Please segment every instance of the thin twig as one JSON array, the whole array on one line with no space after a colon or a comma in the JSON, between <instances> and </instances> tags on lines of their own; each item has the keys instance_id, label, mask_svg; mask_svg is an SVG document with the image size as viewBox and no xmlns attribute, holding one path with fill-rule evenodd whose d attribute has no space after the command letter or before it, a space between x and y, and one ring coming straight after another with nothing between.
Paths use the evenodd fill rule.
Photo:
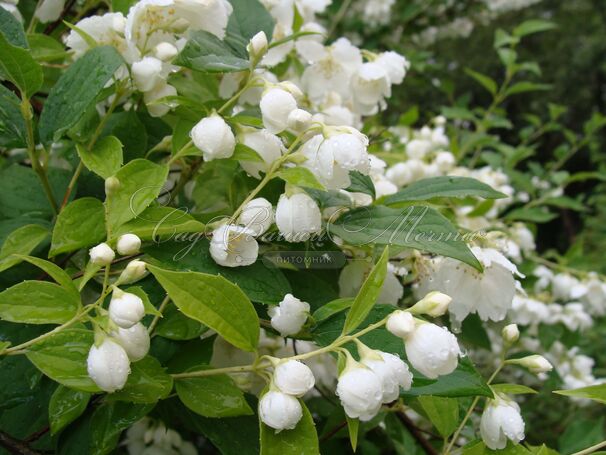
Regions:
<instances>
[{"instance_id":1,"label":"thin twig","mask_svg":"<svg viewBox=\"0 0 606 455\"><path fill-rule=\"evenodd\" d=\"M437 451L421 433L417 427L403 411L397 411L396 414L397 417L403 424L411 434L413 437L425 451L427 453L431 455L438 455Z\"/></svg>"}]
</instances>

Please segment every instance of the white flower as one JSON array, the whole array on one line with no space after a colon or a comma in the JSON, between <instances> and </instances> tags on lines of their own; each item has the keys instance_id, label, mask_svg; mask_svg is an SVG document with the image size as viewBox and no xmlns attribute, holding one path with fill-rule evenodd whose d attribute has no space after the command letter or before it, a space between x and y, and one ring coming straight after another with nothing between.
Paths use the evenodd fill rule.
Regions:
<instances>
[{"instance_id":1,"label":"white flower","mask_svg":"<svg viewBox=\"0 0 606 455\"><path fill-rule=\"evenodd\" d=\"M481 418L480 427L480 434L486 446L493 450L500 450L506 447L508 438L515 444L523 440L525 436L524 433L525 425L520 413L519 406L514 401L498 398L494 400L489 400Z\"/></svg>"},{"instance_id":2,"label":"white flower","mask_svg":"<svg viewBox=\"0 0 606 455\"><path fill-rule=\"evenodd\" d=\"M234 225L223 225L213 231L212 238L210 245L210 254L217 264L229 267L247 266L252 264L257 260L259 246L254 236L254 232L247 228Z\"/></svg>"},{"instance_id":3,"label":"white flower","mask_svg":"<svg viewBox=\"0 0 606 455\"><path fill-rule=\"evenodd\" d=\"M456 368L458 364L458 358L461 353L456 337L444 327L440 327L434 324L428 323L421 321L417 321L414 329L409 335L404 338L407 357L412 366L430 379L434 379L441 375L446 375L453 372Z\"/></svg>"},{"instance_id":4,"label":"white flower","mask_svg":"<svg viewBox=\"0 0 606 455\"><path fill-rule=\"evenodd\" d=\"M540 355L531 355L521 358L515 359L511 359L507 361L509 363L519 365L524 367L534 374L545 373L550 371L554 368L547 359Z\"/></svg>"},{"instance_id":5,"label":"white flower","mask_svg":"<svg viewBox=\"0 0 606 455\"><path fill-rule=\"evenodd\" d=\"M587 293L587 287L576 278L566 273L559 273L552 278L552 291L553 295L556 300L562 300L577 299L583 296Z\"/></svg>"},{"instance_id":6,"label":"white flower","mask_svg":"<svg viewBox=\"0 0 606 455\"><path fill-rule=\"evenodd\" d=\"M251 58L256 61L262 57L266 53L268 49L268 41L265 32L261 31L254 35L247 46L247 50Z\"/></svg>"},{"instance_id":7,"label":"white flower","mask_svg":"<svg viewBox=\"0 0 606 455\"><path fill-rule=\"evenodd\" d=\"M260 399L258 411L261 421L266 425L274 429L278 432L283 430L294 429L302 417L302 408L298 399L290 395L276 391L269 391Z\"/></svg>"},{"instance_id":8,"label":"white flower","mask_svg":"<svg viewBox=\"0 0 606 455\"><path fill-rule=\"evenodd\" d=\"M90 260L93 264L101 266L105 266L111 263L115 257L115 253L107 243L102 243L94 247L89 250Z\"/></svg>"},{"instance_id":9,"label":"white flower","mask_svg":"<svg viewBox=\"0 0 606 455\"><path fill-rule=\"evenodd\" d=\"M399 396L401 386L404 390L409 390L412 384L412 376L406 363L404 362L396 355L384 352L371 350L367 348L369 351L361 352L361 363L371 369L380 379L382 386L382 403L389 403L396 400Z\"/></svg>"},{"instance_id":10,"label":"white flower","mask_svg":"<svg viewBox=\"0 0 606 455\"><path fill-rule=\"evenodd\" d=\"M355 297L360 289L366 277L371 269L371 264L362 260L356 260L349 263L343 268L339 276L339 297ZM397 305L398 301L403 297L404 289L400 281L394 273L388 268L377 302L383 304Z\"/></svg>"},{"instance_id":11,"label":"white flower","mask_svg":"<svg viewBox=\"0 0 606 455\"><path fill-rule=\"evenodd\" d=\"M435 157L434 162L438 169L442 173L446 173L453 168L456 162L454 155L450 152L445 151L441 151L436 153Z\"/></svg>"},{"instance_id":12,"label":"white flower","mask_svg":"<svg viewBox=\"0 0 606 455\"><path fill-rule=\"evenodd\" d=\"M309 195L302 193L298 193L289 197L285 194L281 195L277 204L275 218L277 227L286 240L290 242L298 242L305 241L309 238L311 234L317 234L321 232L322 227L320 210L316 202Z\"/></svg>"},{"instance_id":13,"label":"white flower","mask_svg":"<svg viewBox=\"0 0 606 455\"><path fill-rule=\"evenodd\" d=\"M110 339L105 339L99 347L92 346L89 352L87 360L87 370L88 374L98 387L105 391L110 393L123 388L130 373L130 363L126 351L116 342Z\"/></svg>"},{"instance_id":14,"label":"white flower","mask_svg":"<svg viewBox=\"0 0 606 455\"><path fill-rule=\"evenodd\" d=\"M176 46L168 42L160 42L155 46L154 50L154 54L156 58L164 62L169 61L177 55L179 51Z\"/></svg>"},{"instance_id":15,"label":"white flower","mask_svg":"<svg viewBox=\"0 0 606 455\"><path fill-rule=\"evenodd\" d=\"M324 37L326 30L323 26L315 22L305 23L300 29L300 32L310 32L315 34L309 35L305 35L298 38L295 43L295 47L297 52L302 59L308 63L313 63L321 59L325 55L325 51L323 43Z\"/></svg>"},{"instance_id":16,"label":"white flower","mask_svg":"<svg viewBox=\"0 0 606 455\"><path fill-rule=\"evenodd\" d=\"M589 280L585 283L588 290L582 298L582 300L590 313L600 316L606 314L606 283L602 282L595 274L590 274Z\"/></svg>"},{"instance_id":17,"label":"white flower","mask_svg":"<svg viewBox=\"0 0 606 455\"><path fill-rule=\"evenodd\" d=\"M194 126L191 132L192 140L197 148L201 150L205 161L210 161L215 159L228 158L233 155L235 147L235 138L231 129L222 117L216 114L212 114L211 116L204 118Z\"/></svg>"},{"instance_id":18,"label":"white flower","mask_svg":"<svg viewBox=\"0 0 606 455\"><path fill-rule=\"evenodd\" d=\"M406 58L396 52L390 51L381 53L374 61L374 63L382 67L387 73L391 84L396 85L401 84L410 65Z\"/></svg>"},{"instance_id":19,"label":"white flower","mask_svg":"<svg viewBox=\"0 0 606 455\"><path fill-rule=\"evenodd\" d=\"M386 327L389 332L396 336L401 338L405 338L412 333L415 328L415 323L414 318L410 312L400 310L396 310L390 314L387 320Z\"/></svg>"},{"instance_id":20,"label":"white flower","mask_svg":"<svg viewBox=\"0 0 606 455\"><path fill-rule=\"evenodd\" d=\"M116 249L120 255L130 255L137 254L141 246L141 240L138 236L134 234L129 233L120 236L117 241Z\"/></svg>"},{"instance_id":21,"label":"white flower","mask_svg":"<svg viewBox=\"0 0 606 455\"><path fill-rule=\"evenodd\" d=\"M314 375L309 367L300 361L294 360L287 360L279 363L274 370L273 380L275 385L281 392L298 397L301 397L314 387L315 381Z\"/></svg>"},{"instance_id":22,"label":"white flower","mask_svg":"<svg viewBox=\"0 0 606 455\"><path fill-rule=\"evenodd\" d=\"M435 291L430 292L413 306L408 310L415 314L426 314L432 317L438 317L446 313L448 307L452 300L448 295Z\"/></svg>"},{"instance_id":23,"label":"white flower","mask_svg":"<svg viewBox=\"0 0 606 455\"><path fill-rule=\"evenodd\" d=\"M43 0L35 10L35 17L39 19L41 23L46 23L50 22L55 21L59 18L64 7L65 0Z\"/></svg>"},{"instance_id":24,"label":"white flower","mask_svg":"<svg viewBox=\"0 0 606 455\"><path fill-rule=\"evenodd\" d=\"M348 128L346 133L333 135L323 142L320 148L320 153L332 154L336 163L343 169L350 171L358 171L364 174L368 174L370 170L370 159L367 150L368 142L368 138L353 128Z\"/></svg>"},{"instance_id":25,"label":"white flower","mask_svg":"<svg viewBox=\"0 0 606 455\"><path fill-rule=\"evenodd\" d=\"M163 98L172 97L177 95L177 91L172 85L168 84L162 79L160 83L151 90L144 93L144 101L146 104L149 114L153 117L161 117L168 113L174 105L171 103L161 103L157 101Z\"/></svg>"},{"instance_id":26,"label":"white flower","mask_svg":"<svg viewBox=\"0 0 606 455\"><path fill-rule=\"evenodd\" d=\"M299 332L307 319L310 309L309 304L298 299L291 294L286 294L284 298L278 305L269 309L268 313L271 318L271 326L283 336L293 335Z\"/></svg>"},{"instance_id":27,"label":"white flower","mask_svg":"<svg viewBox=\"0 0 606 455\"><path fill-rule=\"evenodd\" d=\"M272 88L265 92L262 97L260 103L260 107L262 115L263 123L268 131L275 134L282 132L288 127L288 118L291 112L297 109L297 103L294 96L287 91L281 88Z\"/></svg>"},{"instance_id":28,"label":"white flower","mask_svg":"<svg viewBox=\"0 0 606 455\"><path fill-rule=\"evenodd\" d=\"M150 91L163 79L162 74L162 61L154 57L146 56L143 59L132 64L131 70L133 79L138 89L143 92Z\"/></svg>"},{"instance_id":29,"label":"white flower","mask_svg":"<svg viewBox=\"0 0 606 455\"><path fill-rule=\"evenodd\" d=\"M143 302L141 298L134 294L124 292L117 288L114 288L109 307L109 316L112 321L121 328L130 328L142 319L145 314L145 310Z\"/></svg>"},{"instance_id":30,"label":"white flower","mask_svg":"<svg viewBox=\"0 0 606 455\"><path fill-rule=\"evenodd\" d=\"M515 324L509 324L502 329L502 336L505 342L510 344L514 343L519 339L520 333L517 325Z\"/></svg>"},{"instance_id":31,"label":"white flower","mask_svg":"<svg viewBox=\"0 0 606 455\"><path fill-rule=\"evenodd\" d=\"M102 15L95 15L82 19L74 25L79 29L83 31L96 41L97 45L111 45L118 50L128 63L135 60L137 56L137 52L128 44L124 37L125 25L126 20L122 13L106 13ZM88 44L76 30L71 30L68 35L65 42L67 47L74 51L74 57L78 58L84 54L89 48Z\"/></svg>"},{"instance_id":32,"label":"white flower","mask_svg":"<svg viewBox=\"0 0 606 455\"><path fill-rule=\"evenodd\" d=\"M385 69L381 66L375 63L365 63L358 68L357 72L353 75L351 83L351 88L353 92L354 104L354 111L363 115L371 115L377 113L380 109L384 109L386 105L385 98L391 97L391 90L389 78Z\"/></svg>"},{"instance_id":33,"label":"white flower","mask_svg":"<svg viewBox=\"0 0 606 455\"><path fill-rule=\"evenodd\" d=\"M146 272L146 266L145 262L138 260L132 260L128 264L122 272L119 277L117 283L124 284L129 284L134 282L138 280L144 276Z\"/></svg>"},{"instance_id":34,"label":"white flower","mask_svg":"<svg viewBox=\"0 0 606 455\"><path fill-rule=\"evenodd\" d=\"M124 349L127 354L130 361L135 362L145 357L149 351L150 345L150 339L147 328L142 323L138 323L127 329L119 327L117 331L113 332L112 335Z\"/></svg>"},{"instance_id":35,"label":"white flower","mask_svg":"<svg viewBox=\"0 0 606 455\"><path fill-rule=\"evenodd\" d=\"M247 129L238 136L238 141L257 152L263 158L263 162L247 161L239 161L242 168L250 175L256 178L260 178L260 172L267 173L273 163L282 156L284 149L281 139L277 136L264 129L261 130Z\"/></svg>"},{"instance_id":36,"label":"white flower","mask_svg":"<svg viewBox=\"0 0 606 455\"><path fill-rule=\"evenodd\" d=\"M347 415L351 418L358 418L363 421L367 421L373 418L381 408L383 396L383 385L381 380L378 375L369 368L354 361L351 363L348 359L348 365L340 376L338 380L336 392Z\"/></svg>"},{"instance_id":37,"label":"white flower","mask_svg":"<svg viewBox=\"0 0 606 455\"><path fill-rule=\"evenodd\" d=\"M330 148L321 148L325 140L323 136L319 134L314 136L304 143L299 152L307 159L302 165L311 170L320 182L328 189L340 189L349 187L351 183L348 171L335 164L334 154Z\"/></svg>"},{"instance_id":38,"label":"white flower","mask_svg":"<svg viewBox=\"0 0 606 455\"><path fill-rule=\"evenodd\" d=\"M244 206L238 219L238 223L241 224L252 231L255 236L259 236L266 232L274 221L274 217L272 204L264 198L254 198Z\"/></svg>"}]
</instances>

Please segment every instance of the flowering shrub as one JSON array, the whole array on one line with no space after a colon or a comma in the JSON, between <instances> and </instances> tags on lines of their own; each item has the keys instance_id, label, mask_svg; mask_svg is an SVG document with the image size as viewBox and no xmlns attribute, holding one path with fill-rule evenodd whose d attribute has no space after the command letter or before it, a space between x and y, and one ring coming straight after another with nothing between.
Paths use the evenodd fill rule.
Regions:
<instances>
[{"instance_id":1,"label":"flowering shrub","mask_svg":"<svg viewBox=\"0 0 606 455\"><path fill-rule=\"evenodd\" d=\"M606 403L606 382L593 373L594 360L565 340L593 327L606 313L606 279L596 271L577 270L536 250L536 225L555 218L561 208L583 211L590 203L565 195L568 184L599 177L599 173L570 173L565 166L578 150L592 147L606 120L598 113L586 123L582 137L560 125L563 108L550 104L547 121L533 116L512 142L496 133L513 127L502 105L508 98L547 88L528 74L541 74L536 63L519 59L517 49L526 37L553 28L550 22L535 20L496 33L495 46L505 74L500 82L469 68L467 72L492 98L487 108L458 101L421 126L414 108L403 113L396 124L384 124L383 113L394 91L405 86L411 63L397 52L361 49L345 37L333 39L327 0L187 0L113 1L110 7L85 3L71 16L72 3L42 0L26 21L13 3L0 8L1 143L0 214L0 364L1 368L0 444L14 452L170 454L215 453L313 454L320 453L541 453L556 452L527 431L523 412L531 394L557 392L575 408ZM545 131L564 130L564 139L544 167L531 160ZM380 27L394 2L369 1L355 7ZM585 454L605 445L601 443L562 452ZM484 2L495 15L505 7ZM348 8L340 8L332 26L336 26Z\"/></svg>"}]
</instances>

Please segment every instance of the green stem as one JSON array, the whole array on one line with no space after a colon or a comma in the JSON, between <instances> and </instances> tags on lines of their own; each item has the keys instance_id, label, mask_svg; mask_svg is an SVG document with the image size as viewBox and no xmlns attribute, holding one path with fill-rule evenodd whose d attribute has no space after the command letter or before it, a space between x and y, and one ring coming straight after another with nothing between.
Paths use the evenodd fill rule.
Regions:
<instances>
[{"instance_id":1,"label":"green stem","mask_svg":"<svg viewBox=\"0 0 606 455\"><path fill-rule=\"evenodd\" d=\"M604 447L606 447L606 440L595 445L580 451L574 453L573 455L585 455L590 454Z\"/></svg>"},{"instance_id":2,"label":"green stem","mask_svg":"<svg viewBox=\"0 0 606 455\"><path fill-rule=\"evenodd\" d=\"M171 299L168 295L163 299L163 300L159 308L158 309L159 314L155 315L154 318L150 324L148 328L148 333L151 334L156 326L158 324L159 320Z\"/></svg>"}]
</instances>

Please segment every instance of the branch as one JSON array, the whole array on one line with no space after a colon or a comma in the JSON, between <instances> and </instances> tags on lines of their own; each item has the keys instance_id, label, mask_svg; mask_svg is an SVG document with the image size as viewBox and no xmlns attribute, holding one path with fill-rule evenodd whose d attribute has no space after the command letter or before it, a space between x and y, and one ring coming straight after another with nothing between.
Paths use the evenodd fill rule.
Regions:
<instances>
[{"instance_id":1,"label":"branch","mask_svg":"<svg viewBox=\"0 0 606 455\"><path fill-rule=\"evenodd\" d=\"M438 455L437 451L421 433L417 427L403 411L397 411L396 415L418 443L420 444L427 454L434 455Z\"/></svg>"},{"instance_id":2,"label":"branch","mask_svg":"<svg viewBox=\"0 0 606 455\"><path fill-rule=\"evenodd\" d=\"M6 448L10 453L20 455L40 455L41 453L34 450L30 448L28 444L12 437L6 433L0 431L0 446Z\"/></svg>"}]
</instances>

